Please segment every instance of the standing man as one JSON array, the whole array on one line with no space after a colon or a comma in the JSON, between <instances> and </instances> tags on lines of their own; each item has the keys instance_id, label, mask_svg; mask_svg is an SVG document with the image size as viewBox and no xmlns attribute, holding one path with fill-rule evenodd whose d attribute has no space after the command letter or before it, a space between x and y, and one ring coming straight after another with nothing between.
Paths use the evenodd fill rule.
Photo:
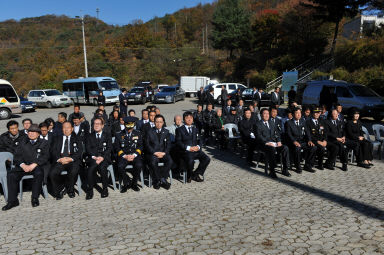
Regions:
<instances>
[{"instance_id":1,"label":"standing man","mask_svg":"<svg viewBox=\"0 0 384 255\"><path fill-rule=\"evenodd\" d=\"M288 93L288 105L289 107L292 103L293 102L296 100L296 92L293 85L292 87L291 85L291 88L289 92Z\"/></svg>"},{"instance_id":2,"label":"standing man","mask_svg":"<svg viewBox=\"0 0 384 255\"><path fill-rule=\"evenodd\" d=\"M261 102L263 94L264 94L263 89L264 88L259 88L257 92L256 92L254 96L254 100L257 102L257 106L260 107Z\"/></svg>"},{"instance_id":3,"label":"standing man","mask_svg":"<svg viewBox=\"0 0 384 255\"><path fill-rule=\"evenodd\" d=\"M225 85L222 86L221 95L221 103L222 107L224 107L226 103L226 101L228 98L228 93L225 87Z\"/></svg>"},{"instance_id":4,"label":"standing man","mask_svg":"<svg viewBox=\"0 0 384 255\"><path fill-rule=\"evenodd\" d=\"M2 208L3 212L19 205L19 202L17 198L19 183L22 177L26 175L33 175L32 184L32 196L31 203L33 208L39 206L39 201L38 199L41 192L44 175L44 166L48 163L49 155L49 147L46 141L39 138L40 130L37 124L32 124L28 130L28 137L22 140L20 146L17 147L13 162L15 167L8 172L7 177L8 190L9 194L8 199L8 203Z\"/></svg>"},{"instance_id":5,"label":"standing man","mask_svg":"<svg viewBox=\"0 0 384 255\"><path fill-rule=\"evenodd\" d=\"M93 132L87 136L85 143L86 151L86 161L88 168L88 184L86 196L86 199L89 200L93 198L93 190L95 183L96 172L100 173L102 183L102 187L101 198L108 197L108 175L107 168L111 163L112 139L110 134L106 132L103 132L104 124L104 119L100 118L96 118L94 121Z\"/></svg>"},{"instance_id":6,"label":"standing man","mask_svg":"<svg viewBox=\"0 0 384 255\"><path fill-rule=\"evenodd\" d=\"M278 178L275 172L276 162L276 154L282 156L282 160L283 168L282 174L288 177L292 175L288 172L289 160L289 151L287 146L282 144L279 132L276 128L274 122L270 120L269 111L265 107L261 112L261 120L257 124L257 140L260 142L261 150L265 152L266 161L268 162L269 169L270 171L269 176L273 178Z\"/></svg>"},{"instance_id":7,"label":"standing man","mask_svg":"<svg viewBox=\"0 0 384 255\"><path fill-rule=\"evenodd\" d=\"M191 182L192 179L197 182L201 182L205 180L200 177L204 175L206 169L210 162L210 158L202 151L202 142L198 133L197 128L193 126L193 114L188 111L183 114L184 124L185 125L177 129L176 130L176 141L179 148L181 150L184 152L182 156L186 164L187 172L187 182ZM197 159L200 161L199 165L195 171L193 171L194 167L194 160Z\"/></svg>"},{"instance_id":8,"label":"standing man","mask_svg":"<svg viewBox=\"0 0 384 255\"><path fill-rule=\"evenodd\" d=\"M226 101L226 105L222 107L223 116L227 117L228 116L231 114L231 109L232 103L231 99L227 99Z\"/></svg>"},{"instance_id":9,"label":"standing man","mask_svg":"<svg viewBox=\"0 0 384 255\"><path fill-rule=\"evenodd\" d=\"M73 118L74 114L78 114L80 116L80 120L81 122L85 121L85 117L83 112L80 111L80 106L79 104L75 104L74 107L74 112L69 115L68 120L68 121L73 122Z\"/></svg>"},{"instance_id":10,"label":"standing man","mask_svg":"<svg viewBox=\"0 0 384 255\"><path fill-rule=\"evenodd\" d=\"M301 174L302 170L300 165L301 161L302 153L304 153L305 157L305 162L304 169L309 172L316 172L312 168L313 161L317 148L314 143L310 139L310 137L306 128L305 121L301 117L301 109L297 108L294 111L292 119L286 122L286 130L289 142L289 146L292 148L293 152L294 160L297 173Z\"/></svg>"},{"instance_id":11,"label":"standing man","mask_svg":"<svg viewBox=\"0 0 384 255\"><path fill-rule=\"evenodd\" d=\"M210 87L209 89L209 93L207 93L206 97L206 101L207 105L210 104L212 104L213 108L214 108L215 101L214 96L214 91L213 87Z\"/></svg>"},{"instance_id":12,"label":"standing man","mask_svg":"<svg viewBox=\"0 0 384 255\"><path fill-rule=\"evenodd\" d=\"M271 93L271 106L273 106L277 108L279 108L279 107L281 103L280 92L280 88L278 87L274 89L276 90L275 91Z\"/></svg>"},{"instance_id":13,"label":"standing man","mask_svg":"<svg viewBox=\"0 0 384 255\"><path fill-rule=\"evenodd\" d=\"M65 112L61 112L59 113L58 114L58 120L55 122L53 130L53 135L56 136L62 136L63 134L63 123L67 121L67 114Z\"/></svg>"},{"instance_id":14,"label":"standing man","mask_svg":"<svg viewBox=\"0 0 384 255\"><path fill-rule=\"evenodd\" d=\"M125 117L124 120L125 126L125 130L122 130L116 137L114 151L118 152L117 153L118 161L118 170L119 174L122 179L123 184L120 192L124 193L130 188L136 192L140 191L137 182L139 178L140 173L143 168L142 156L143 146L143 142L142 135L140 131L134 129L136 120L136 118L132 117ZM131 181L127 174L126 169L127 165L132 165L133 167L132 173L133 177Z\"/></svg>"},{"instance_id":15,"label":"standing man","mask_svg":"<svg viewBox=\"0 0 384 255\"><path fill-rule=\"evenodd\" d=\"M73 128L70 122L67 121L62 124L62 131L63 135L55 137L54 143L51 149L51 154L52 168L50 172L50 177L55 195L57 200L59 200L63 198L64 191L61 187L61 183L64 179L65 183L65 187L70 198L74 198L75 196L74 187L75 181L78 175L81 158L83 150L81 143L73 134ZM67 171L67 175L60 174L64 171ZM79 190L82 187L78 187Z\"/></svg>"},{"instance_id":16,"label":"standing man","mask_svg":"<svg viewBox=\"0 0 384 255\"><path fill-rule=\"evenodd\" d=\"M198 104L204 105L205 100L205 96L204 89L203 87L200 87L199 91L197 93L198 100Z\"/></svg>"},{"instance_id":17,"label":"standing man","mask_svg":"<svg viewBox=\"0 0 384 255\"><path fill-rule=\"evenodd\" d=\"M153 180L153 185L156 190L162 187L167 190L170 188L170 184L166 181L169 176L169 170L172 166L172 160L170 155L171 143L170 135L167 129L163 128L165 121L164 117L161 115L156 115L155 120L155 128L151 129L147 134L147 139L145 139L146 155L149 166ZM158 166L159 162L164 163L164 166Z\"/></svg>"},{"instance_id":18,"label":"standing man","mask_svg":"<svg viewBox=\"0 0 384 255\"><path fill-rule=\"evenodd\" d=\"M126 116L127 114L128 102L126 94L127 94L127 90L124 88L122 88L122 92L119 96L120 108L120 113L122 113Z\"/></svg>"}]
</instances>

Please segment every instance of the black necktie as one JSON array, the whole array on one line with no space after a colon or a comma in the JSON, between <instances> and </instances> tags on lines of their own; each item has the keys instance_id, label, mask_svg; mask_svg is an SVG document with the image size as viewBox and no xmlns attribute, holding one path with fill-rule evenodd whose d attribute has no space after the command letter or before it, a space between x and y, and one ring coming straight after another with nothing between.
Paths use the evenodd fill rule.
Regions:
<instances>
[{"instance_id":1,"label":"black necktie","mask_svg":"<svg viewBox=\"0 0 384 255\"><path fill-rule=\"evenodd\" d=\"M315 122L315 126L319 125L318 124L318 121L317 120L313 121Z\"/></svg>"},{"instance_id":2,"label":"black necktie","mask_svg":"<svg viewBox=\"0 0 384 255\"><path fill-rule=\"evenodd\" d=\"M296 124L298 128L299 126L299 121L296 121Z\"/></svg>"},{"instance_id":3,"label":"black necktie","mask_svg":"<svg viewBox=\"0 0 384 255\"><path fill-rule=\"evenodd\" d=\"M34 145L36 141L35 140L31 140L31 144Z\"/></svg>"},{"instance_id":4,"label":"black necktie","mask_svg":"<svg viewBox=\"0 0 384 255\"><path fill-rule=\"evenodd\" d=\"M269 129L269 126L267 122L264 122L265 126Z\"/></svg>"},{"instance_id":5,"label":"black necktie","mask_svg":"<svg viewBox=\"0 0 384 255\"><path fill-rule=\"evenodd\" d=\"M68 149L69 145L68 147L69 143L69 138L67 135L66 138L64 145L63 156L65 157L69 156L69 147Z\"/></svg>"},{"instance_id":6,"label":"black necktie","mask_svg":"<svg viewBox=\"0 0 384 255\"><path fill-rule=\"evenodd\" d=\"M157 130L157 135L159 143L160 142L161 136L161 130Z\"/></svg>"},{"instance_id":7,"label":"black necktie","mask_svg":"<svg viewBox=\"0 0 384 255\"><path fill-rule=\"evenodd\" d=\"M189 134L192 134L192 128L191 127L187 128L189 129Z\"/></svg>"},{"instance_id":8,"label":"black necktie","mask_svg":"<svg viewBox=\"0 0 384 255\"><path fill-rule=\"evenodd\" d=\"M333 120L333 124L336 125L336 120Z\"/></svg>"}]
</instances>

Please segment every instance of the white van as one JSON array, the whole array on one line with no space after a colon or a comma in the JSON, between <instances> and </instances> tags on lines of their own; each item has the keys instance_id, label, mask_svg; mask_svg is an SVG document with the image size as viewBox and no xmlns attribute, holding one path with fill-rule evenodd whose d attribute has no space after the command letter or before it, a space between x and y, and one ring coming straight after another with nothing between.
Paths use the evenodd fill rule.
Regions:
<instances>
[{"instance_id":1,"label":"white van","mask_svg":"<svg viewBox=\"0 0 384 255\"><path fill-rule=\"evenodd\" d=\"M222 104L221 94L222 86L225 86L226 89L228 94L237 90L238 89L244 89L248 88L244 85L239 83L221 83L217 84L213 84L207 85L204 89L205 91L209 91L210 87L213 87L214 89L214 98L217 102L218 104Z\"/></svg>"},{"instance_id":2,"label":"white van","mask_svg":"<svg viewBox=\"0 0 384 255\"><path fill-rule=\"evenodd\" d=\"M22 109L20 105L20 100L17 94L12 85L8 81L0 79L0 119L6 119L10 118L12 114L17 114L22 113Z\"/></svg>"}]
</instances>

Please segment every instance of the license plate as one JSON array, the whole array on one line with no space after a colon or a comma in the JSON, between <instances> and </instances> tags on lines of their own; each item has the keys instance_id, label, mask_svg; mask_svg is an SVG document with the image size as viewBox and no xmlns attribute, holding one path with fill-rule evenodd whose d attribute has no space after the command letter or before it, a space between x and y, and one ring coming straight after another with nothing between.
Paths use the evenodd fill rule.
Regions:
<instances>
[{"instance_id":1,"label":"license plate","mask_svg":"<svg viewBox=\"0 0 384 255\"><path fill-rule=\"evenodd\" d=\"M32 108L34 107L31 106L26 106L27 109Z\"/></svg>"},{"instance_id":2,"label":"license plate","mask_svg":"<svg viewBox=\"0 0 384 255\"><path fill-rule=\"evenodd\" d=\"M164 98L158 98L157 100L162 101L160 100L164 100Z\"/></svg>"},{"instance_id":3,"label":"license plate","mask_svg":"<svg viewBox=\"0 0 384 255\"><path fill-rule=\"evenodd\" d=\"M128 101L134 101L134 99L128 99Z\"/></svg>"}]
</instances>

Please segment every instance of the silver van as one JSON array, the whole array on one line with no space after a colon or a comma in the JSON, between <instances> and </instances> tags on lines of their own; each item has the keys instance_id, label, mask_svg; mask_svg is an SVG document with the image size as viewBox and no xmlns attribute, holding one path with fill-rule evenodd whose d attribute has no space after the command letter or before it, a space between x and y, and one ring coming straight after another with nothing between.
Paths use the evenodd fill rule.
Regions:
<instances>
[{"instance_id":1,"label":"silver van","mask_svg":"<svg viewBox=\"0 0 384 255\"><path fill-rule=\"evenodd\" d=\"M71 105L73 103L71 99L68 96L64 95L59 91L55 89L46 89L42 90L30 90L27 97L29 101L35 102L37 106L44 106L49 108L56 107L62 107Z\"/></svg>"},{"instance_id":2,"label":"silver van","mask_svg":"<svg viewBox=\"0 0 384 255\"><path fill-rule=\"evenodd\" d=\"M334 92L338 98L338 102L342 105L344 110L347 112L349 108L354 107L358 108L361 112L361 116L372 117L377 121L384 119L384 99L373 90L365 86L358 84L346 83L348 82L337 80L322 80L320 81L309 81L298 85L297 93L298 99L299 97L298 103L304 105L319 105L320 98L320 94L325 87Z\"/></svg>"}]
</instances>

